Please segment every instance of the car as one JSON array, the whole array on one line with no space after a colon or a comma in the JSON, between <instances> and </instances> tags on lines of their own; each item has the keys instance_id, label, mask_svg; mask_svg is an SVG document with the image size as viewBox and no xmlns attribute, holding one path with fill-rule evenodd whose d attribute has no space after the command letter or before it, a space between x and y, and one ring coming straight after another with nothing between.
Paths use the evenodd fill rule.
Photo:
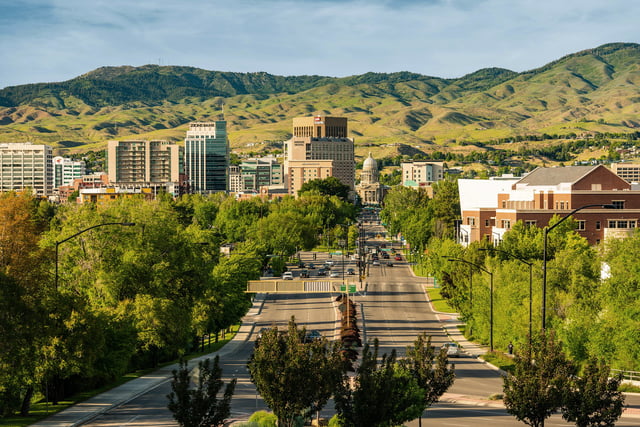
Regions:
<instances>
[{"instance_id":1,"label":"car","mask_svg":"<svg viewBox=\"0 0 640 427\"><path fill-rule=\"evenodd\" d=\"M441 348L446 350L448 358L449 357L460 357L461 353L460 347L459 347L457 343L452 342L448 342L448 343L443 344Z\"/></svg>"},{"instance_id":2,"label":"car","mask_svg":"<svg viewBox=\"0 0 640 427\"><path fill-rule=\"evenodd\" d=\"M352 268L348 268L347 270L347 274L350 275L355 275L355 270Z\"/></svg>"},{"instance_id":3,"label":"car","mask_svg":"<svg viewBox=\"0 0 640 427\"><path fill-rule=\"evenodd\" d=\"M385 253L382 254L383 259L389 259L390 257L390 255L389 254L385 252Z\"/></svg>"},{"instance_id":4,"label":"car","mask_svg":"<svg viewBox=\"0 0 640 427\"><path fill-rule=\"evenodd\" d=\"M392 267L394 266L393 262L389 261L387 263L387 267Z\"/></svg>"},{"instance_id":5,"label":"car","mask_svg":"<svg viewBox=\"0 0 640 427\"><path fill-rule=\"evenodd\" d=\"M316 330L312 330L306 332L303 342L307 343L319 340L322 338L322 334L318 331Z\"/></svg>"},{"instance_id":6,"label":"car","mask_svg":"<svg viewBox=\"0 0 640 427\"><path fill-rule=\"evenodd\" d=\"M374 259L373 261L372 259L372 265L380 265L380 263L378 259Z\"/></svg>"},{"instance_id":7,"label":"car","mask_svg":"<svg viewBox=\"0 0 640 427\"><path fill-rule=\"evenodd\" d=\"M337 271L333 271L331 272L329 277L334 278L336 278L340 277L340 273Z\"/></svg>"},{"instance_id":8,"label":"car","mask_svg":"<svg viewBox=\"0 0 640 427\"><path fill-rule=\"evenodd\" d=\"M300 277L303 278L308 278L309 276L309 271L305 269L304 269L300 271Z\"/></svg>"},{"instance_id":9,"label":"car","mask_svg":"<svg viewBox=\"0 0 640 427\"><path fill-rule=\"evenodd\" d=\"M335 261L331 260L326 260L325 263L326 266L331 266L335 265Z\"/></svg>"},{"instance_id":10,"label":"car","mask_svg":"<svg viewBox=\"0 0 640 427\"><path fill-rule=\"evenodd\" d=\"M298 264L298 268L305 268L305 263L300 261Z\"/></svg>"},{"instance_id":11,"label":"car","mask_svg":"<svg viewBox=\"0 0 640 427\"><path fill-rule=\"evenodd\" d=\"M284 280L293 280L293 273L289 271L283 273L282 278Z\"/></svg>"},{"instance_id":12,"label":"car","mask_svg":"<svg viewBox=\"0 0 640 427\"><path fill-rule=\"evenodd\" d=\"M320 268L317 273L318 276L326 276L326 270L324 268Z\"/></svg>"},{"instance_id":13,"label":"car","mask_svg":"<svg viewBox=\"0 0 640 427\"><path fill-rule=\"evenodd\" d=\"M400 255L398 254L397 254L394 259L397 261L401 261L402 259Z\"/></svg>"},{"instance_id":14,"label":"car","mask_svg":"<svg viewBox=\"0 0 640 427\"><path fill-rule=\"evenodd\" d=\"M313 263L309 263L307 266L308 269L315 269L315 265Z\"/></svg>"}]
</instances>

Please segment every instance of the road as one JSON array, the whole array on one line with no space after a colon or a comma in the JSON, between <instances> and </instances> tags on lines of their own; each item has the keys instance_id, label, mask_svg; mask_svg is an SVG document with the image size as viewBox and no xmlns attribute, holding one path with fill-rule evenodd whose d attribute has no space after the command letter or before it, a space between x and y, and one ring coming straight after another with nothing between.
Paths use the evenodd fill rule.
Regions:
<instances>
[{"instance_id":1,"label":"road","mask_svg":"<svg viewBox=\"0 0 640 427\"><path fill-rule=\"evenodd\" d=\"M400 356L421 332L425 331L432 336L434 345L438 345L448 340L436 316L431 310L424 291L424 280L413 276L405 259L394 262L394 268L383 265L370 267L366 290L362 289L352 298L362 308L363 338L367 340L378 339L380 343L380 353L389 352L395 348ZM289 319L294 315L298 325L317 330L330 339L335 337L338 323L336 303L330 294L280 295L267 295L262 311L244 321L254 324L253 333L248 339L220 352L222 369L226 379L237 378L238 383L232 403L232 420L246 420L251 413L261 409L268 410L250 381L245 363L252 351L256 333L262 328L275 325L285 328ZM464 397L464 403L452 403L447 399L426 411L423 417L424 425L460 426L477 425L521 425L502 408L489 406L486 399L492 394L501 392L502 380L497 372L475 358L464 356L455 360L456 380L446 395ZM176 426L171 414L166 408L166 396L170 391L168 380L149 392L95 419L86 425L93 426ZM313 258L311 253L302 253L303 262L313 261L317 265L323 264L327 258L327 254L317 254L317 258ZM338 263L332 270L356 266L354 262L346 261L347 266L341 266L342 258L334 256L333 260ZM568 425L557 415L548 420L547 425ZM640 424L640 420L627 418L620 421L618 425L627 426ZM330 407L321 413L323 417L330 417L332 412ZM416 420L405 425L412 427L419 425ZM294 269L294 276L300 275L298 269ZM371 245L383 243L370 241ZM380 234L374 229L373 235Z\"/></svg>"}]
</instances>

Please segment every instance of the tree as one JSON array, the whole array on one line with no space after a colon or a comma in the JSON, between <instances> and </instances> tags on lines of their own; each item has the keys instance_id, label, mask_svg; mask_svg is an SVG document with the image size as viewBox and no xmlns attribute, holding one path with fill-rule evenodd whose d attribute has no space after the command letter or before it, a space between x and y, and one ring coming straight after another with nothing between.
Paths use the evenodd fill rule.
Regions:
<instances>
[{"instance_id":1,"label":"tree","mask_svg":"<svg viewBox=\"0 0 640 427\"><path fill-rule=\"evenodd\" d=\"M446 352L441 350L438 354L434 364L435 353L431 343L431 337L423 333L414 342L413 347L408 346L406 356L402 362L416 380L418 385L423 391L423 402L420 414L439 399L453 383L455 377L454 366L448 367L448 358ZM419 426L421 426L422 417L420 415L419 422Z\"/></svg>"},{"instance_id":2,"label":"tree","mask_svg":"<svg viewBox=\"0 0 640 427\"><path fill-rule=\"evenodd\" d=\"M413 420L421 415L423 408L424 391L420 386L410 370L401 363L397 363L395 350L388 356L384 353L378 365L378 341L374 340L373 351L368 343L364 347L360 364L353 379L345 372L336 389L334 397L336 409L342 427L376 427L400 425L407 421Z\"/></svg>"},{"instance_id":3,"label":"tree","mask_svg":"<svg viewBox=\"0 0 640 427\"><path fill-rule=\"evenodd\" d=\"M348 199L350 188L335 177L331 176L324 179L316 179L305 182L301 187L298 194L301 195L307 192L311 192L316 191L323 195L333 196L337 196L344 201Z\"/></svg>"},{"instance_id":4,"label":"tree","mask_svg":"<svg viewBox=\"0 0 640 427\"><path fill-rule=\"evenodd\" d=\"M217 396L224 384L221 378L222 370L219 366L219 356L216 356L212 367L210 358L198 363L197 380L195 389L190 388L191 380L191 374L186 362L181 360L179 370L173 370L173 378L171 384L172 392L167 396L169 400L168 406L177 422L183 427L197 427L206 426L221 427L225 425L225 420L230 416L230 405L237 381L234 377L227 385L223 396L219 401Z\"/></svg>"},{"instance_id":5,"label":"tree","mask_svg":"<svg viewBox=\"0 0 640 427\"><path fill-rule=\"evenodd\" d=\"M312 413L318 411L326 404L340 378L342 367L338 343L330 345L326 338L304 343L305 329L299 330L292 316L285 334L276 327L264 332L255 347L248 364L251 380L264 400L277 416L279 426L292 427L297 416L307 417Z\"/></svg>"},{"instance_id":6,"label":"tree","mask_svg":"<svg viewBox=\"0 0 640 427\"><path fill-rule=\"evenodd\" d=\"M503 377L504 403L508 412L524 423L535 427L544 426L544 420L561 407L562 403L573 368L563 353L560 345L555 339L553 332L542 331L533 338L531 347L526 346L524 352L517 351L514 360L515 365L514 372Z\"/></svg>"},{"instance_id":7,"label":"tree","mask_svg":"<svg viewBox=\"0 0 640 427\"><path fill-rule=\"evenodd\" d=\"M621 376L609 378L610 369L608 365L595 359L590 359L584 369L582 377L573 377L564 397L564 403L562 409L563 418L570 422L574 422L578 427L599 426L613 426L622 413L624 405L624 395L617 390L621 380Z\"/></svg>"}]
</instances>

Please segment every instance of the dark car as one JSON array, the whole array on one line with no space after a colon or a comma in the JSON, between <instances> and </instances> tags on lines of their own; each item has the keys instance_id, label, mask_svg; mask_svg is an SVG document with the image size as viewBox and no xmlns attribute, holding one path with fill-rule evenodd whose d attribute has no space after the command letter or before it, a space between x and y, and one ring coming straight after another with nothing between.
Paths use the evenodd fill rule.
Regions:
<instances>
[{"instance_id":1,"label":"dark car","mask_svg":"<svg viewBox=\"0 0 640 427\"><path fill-rule=\"evenodd\" d=\"M390 257L391 256L387 253L385 251L382 255L383 259L389 259Z\"/></svg>"},{"instance_id":2,"label":"dark car","mask_svg":"<svg viewBox=\"0 0 640 427\"><path fill-rule=\"evenodd\" d=\"M308 278L309 276L309 271L305 269L303 269L302 271L301 269L300 276L302 278Z\"/></svg>"},{"instance_id":3,"label":"dark car","mask_svg":"<svg viewBox=\"0 0 640 427\"><path fill-rule=\"evenodd\" d=\"M299 262L298 264L298 268L305 268L305 263L303 262Z\"/></svg>"},{"instance_id":4,"label":"dark car","mask_svg":"<svg viewBox=\"0 0 640 427\"><path fill-rule=\"evenodd\" d=\"M322 336L320 332L316 330L311 330L313 331L307 331L304 338L303 342L307 343L322 339Z\"/></svg>"},{"instance_id":5,"label":"dark car","mask_svg":"<svg viewBox=\"0 0 640 427\"><path fill-rule=\"evenodd\" d=\"M307 266L308 269L315 269L315 265L313 263L309 263Z\"/></svg>"},{"instance_id":6,"label":"dark car","mask_svg":"<svg viewBox=\"0 0 640 427\"><path fill-rule=\"evenodd\" d=\"M387 265L388 267L392 267L394 266L393 262L389 261L388 260Z\"/></svg>"},{"instance_id":7,"label":"dark car","mask_svg":"<svg viewBox=\"0 0 640 427\"><path fill-rule=\"evenodd\" d=\"M352 268L348 268L347 270L347 274L350 275L355 275L355 270Z\"/></svg>"},{"instance_id":8,"label":"dark car","mask_svg":"<svg viewBox=\"0 0 640 427\"><path fill-rule=\"evenodd\" d=\"M318 270L317 275L320 276L326 276L326 274L327 274L325 269L323 268L322 268Z\"/></svg>"}]
</instances>

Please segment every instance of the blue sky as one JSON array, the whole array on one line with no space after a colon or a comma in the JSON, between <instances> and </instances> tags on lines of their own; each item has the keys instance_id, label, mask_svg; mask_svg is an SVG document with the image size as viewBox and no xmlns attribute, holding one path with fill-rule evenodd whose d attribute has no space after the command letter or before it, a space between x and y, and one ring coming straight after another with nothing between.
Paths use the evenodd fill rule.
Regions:
<instances>
[{"instance_id":1,"label":"blue sky","mask_svg":"<svg viewBox=\"0 0 640 427\"><path fill-rule=\"evenodd\" d=\"M611 42L640 42L640 0L289 0L1 0L0 17L0 87L30 83L66 80L103 66L158 64L192 66L211 70L245 72L263 71L279 75L304 75L346 76L372 72L409 71L436 77L459 77L485 67L504 67L518 72L536 68L565 55Z\"/></svg>"}]
</instances>

